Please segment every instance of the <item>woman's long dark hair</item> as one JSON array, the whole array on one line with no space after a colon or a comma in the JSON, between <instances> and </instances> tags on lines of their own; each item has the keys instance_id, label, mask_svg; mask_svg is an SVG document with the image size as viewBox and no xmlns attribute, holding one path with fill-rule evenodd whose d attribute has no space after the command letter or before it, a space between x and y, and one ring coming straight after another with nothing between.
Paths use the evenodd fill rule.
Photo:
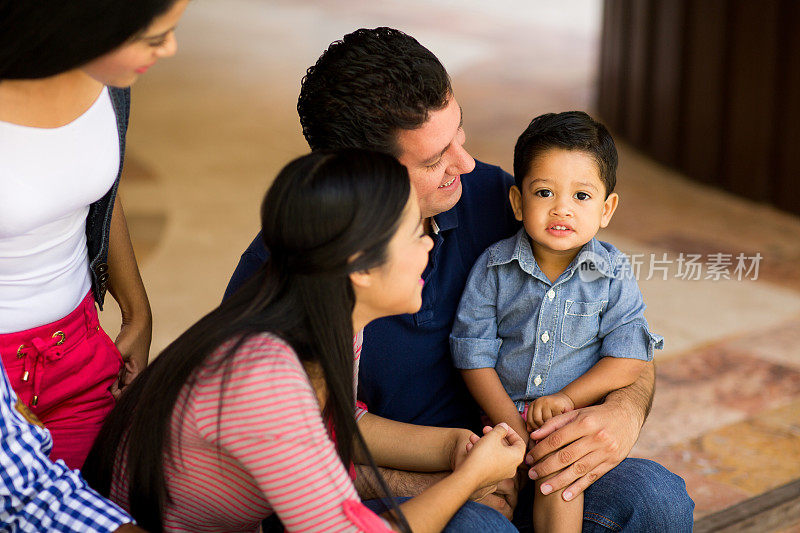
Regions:
<instances>
[{"instance_id":1,"label":"woman's long dark hair","mask_svg":"<svg viewBox=\"0 0 800 533\"><path fill-rule=\"evenodd\" d=\"M271 255L263 268L226 301L180 336L129 386L105 422L82 472L94 489L107 496L121 453L127 454L130 511L141 527L153 532L162 531L161 518L168 495L164 477L164 461L178 459L169 457L171 418L181 389L192 386L197 370L210 363L208 359L226 340L237 339L220 361L223 366L248 337L261 332L273 332L291 345L303 362L317 365L322 371L328 394L324 413L335 431L337 451L346 467L354 457L354 445L359 445L380 481L384 494L390 494L367 450L354 418L352 313L356 300L348 274L374 267L386 261L387 246L397 228L411 192L407 170L391 156L355 149L315 152L290 162L278 175L261 206L262 236ZM408 526L398 509L393 505L398 522ZM224 401L224 384L219 405Z\"/></svg>"},{"instance_id":2,"label":"woman's long dark hair","mask_svg":"<svg viewBox=\"0 0 800 533\"><path fill-rule=\"evenodd\" d=\"M157 17L167 12L177 0L0 0L0 79L32 79L48 77L80 66L113 50L144 29Z\"/></svg>"}]
</instances>

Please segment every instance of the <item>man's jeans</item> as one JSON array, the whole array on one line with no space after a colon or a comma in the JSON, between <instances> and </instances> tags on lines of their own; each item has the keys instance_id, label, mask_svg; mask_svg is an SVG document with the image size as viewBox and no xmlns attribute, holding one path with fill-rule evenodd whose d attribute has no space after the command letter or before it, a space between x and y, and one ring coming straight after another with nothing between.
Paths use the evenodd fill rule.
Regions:
<instances>
[{"instance_id":1,"label":"man's jeans","mask_svg":"<svg viewBox=\"0 0 800 533\"><path fill-rule=\"evenodd\" d=\"M611 531L669 533L692 532L694 503L688 495L683 479L653 461L633 458L627 459L592 485L585 491L583 533L607 533ZM444 531L448 533L475 532L492 532L517 531L500 513L484 505L468 502L453 517ZM533 485L531 481L521 492L515 514L514 524L523 532L532 532L532 516ZM383 511L382 504L376 500L364 502L370 508L379 512Z\"/></svg>"}]
</instances>

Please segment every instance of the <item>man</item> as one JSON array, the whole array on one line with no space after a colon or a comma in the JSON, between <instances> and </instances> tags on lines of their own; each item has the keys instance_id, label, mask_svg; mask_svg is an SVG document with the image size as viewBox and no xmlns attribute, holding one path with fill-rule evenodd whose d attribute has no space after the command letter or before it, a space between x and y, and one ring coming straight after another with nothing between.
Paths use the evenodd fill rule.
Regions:
<instances>
[{"instance_id":1,"label":"man","mask_svg":"<svg viewBox=\"0 0 800 533\"><path fill-rule=\"evenodd\" d=\"M418 196L422 216L434 242L424 280L423 303L419 313L376 320L365 329L359 381L359 398L367 404L371 414L403 422L438 426L479 428L478 410L451 361L448 339L460 296L473 262L487 246L516 232L517 228L507 198L513 178L499 168L475 161L463 148L462 111L456 100L446 71L435 56L410 36L388 28L357 31L332 44L303 79L298 107L303 133L312 149L357 147L390 153L407 167ZM555 417L533 435L539 441L526 459L531 465L530 477L542 477L562 470L549 481L550 489L577 494L586 489L584 530L626 529L632 531L690 531L692 505L682 480L651 461L624 459L634 444L650 407L654 385L654 369L651 362L635 384L609 395L602 404ZM258 236L244 253L225 294L230 295L266 260L267 254ZM385 476L396 496L412 496L430 483L433 475L383 470ZM516 488L509 483L482 501L509 516L516 502Z\"/></svg>"},{"instance_id":2,"label":"man","mask_svg":"<svg viewBox=\"0 0 800 533\"><path fill-rule=\"evenodd\" d=\"M53 464L47 456L53 443L49 433L30 410L17 397L9 383L4 369L0 368L0 530L23 531L49 531L53 530L98 533L119 532L133 533L144 531L133 525L130 517L117 506L101 497L85 483L78 472L69 470L62 460Z\"/></svg>"}]
</instances>

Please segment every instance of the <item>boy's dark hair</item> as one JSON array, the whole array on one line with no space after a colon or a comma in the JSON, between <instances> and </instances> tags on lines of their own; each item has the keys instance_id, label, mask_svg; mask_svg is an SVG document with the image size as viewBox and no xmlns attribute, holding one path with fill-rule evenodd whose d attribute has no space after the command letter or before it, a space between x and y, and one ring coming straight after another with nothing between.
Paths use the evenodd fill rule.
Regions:
<instances>
[{"instance_id":1,"label":"boy's dark hair","mask_svg":"<svg viewBox=\"0 0 800 533\"><path fill-rule=\"evenodd\" d=\"M303 78L297 107L304 136L312 150L351 147L373 150L398 156L399 150L396 141L397 130L418 128L427 121L429 112L444 108L452 92L449 76L439 60L416 40L401 31L385 27L372 29L360 29L331 44Z\"/></svg>"},{"instance_id":2,"label":"boy's dark hair","mask_svg":"<svg viewBox=\"0 0 800 533\"><path fill-rule=\"evenodd\" d=\"M523 179L527 176L536 157L551 148L558 148L583 151L591 155L596 160L601 180L606 188L606 198L613 192L616 184L616 172L618 161L618 154L612 137L604 125L594 120L586 112L576 111L558 113L548 113L534 118L518 139L514 151L514 173L516 186L521 188Z\"/></svg>"}]
</instances>

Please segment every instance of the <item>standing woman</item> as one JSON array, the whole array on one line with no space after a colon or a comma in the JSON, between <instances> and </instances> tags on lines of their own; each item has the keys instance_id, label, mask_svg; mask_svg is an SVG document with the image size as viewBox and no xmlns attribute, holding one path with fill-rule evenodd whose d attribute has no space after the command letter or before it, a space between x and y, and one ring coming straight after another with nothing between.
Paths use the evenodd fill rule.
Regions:
<instances>
[{"instance_id":1,"label":"standing woman","mask_svg":"<svg viewBox=\"0 0 800 533\"><path fill-rule=\"evenodd\" d=\"M53 435L52 460L63 459L72 468L80 468L104 419L114 404L114 395L146 367L151 339L151 311L132 248L121 201L115 198L123 163L131 84L158 60L176 53L174 29L189 0L95 0L39 2L0 0L0 352L2 363L17 394L43 422ZM100 328L95 304L101 307L108 289L122 310L122 327L114 343Z\"/></svg>"}]
</instances>

